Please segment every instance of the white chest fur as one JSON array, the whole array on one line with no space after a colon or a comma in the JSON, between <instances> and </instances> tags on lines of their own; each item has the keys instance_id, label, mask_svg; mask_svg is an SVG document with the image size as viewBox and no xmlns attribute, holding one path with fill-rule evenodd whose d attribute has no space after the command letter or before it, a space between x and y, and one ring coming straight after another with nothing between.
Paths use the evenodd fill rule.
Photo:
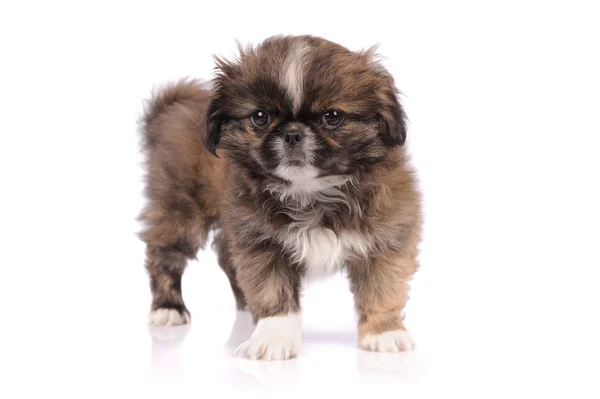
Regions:
<instances>
[{"instance_id":1,"label":"white chest fur","mask_svg":"<svg viewBox=\"0 0 600 399\"><path fill-rule=\"evenodd\" d=\"M331 230L326 228L319 227L310 229L292 229L284 244L285 248L291 255L293 260L298 262L304 265L306 269L306 278L313 279L328 276L338 271L349 257L359 255L366 255L369 247L369 242L363 235L352 232L343 232L337 235Z\"/></svg>"}]
</instances>

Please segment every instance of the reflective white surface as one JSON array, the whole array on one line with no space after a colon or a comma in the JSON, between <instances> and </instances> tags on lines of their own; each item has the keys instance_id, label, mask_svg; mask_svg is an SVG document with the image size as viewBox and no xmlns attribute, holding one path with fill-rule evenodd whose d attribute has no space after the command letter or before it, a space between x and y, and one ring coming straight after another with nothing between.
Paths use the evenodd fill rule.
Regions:
<instances>
[{"instance_id":1,"label":"reflective white surface","mask_svg":"<svg viewBox=\"0 0 600 399\"><path fill-rule=\"evenodd\" d=\"M597 41L600 33L593 2L400 2L372 1L350 6L348 2L181 2L4 2L0 7L1 72L0 88L0 397L136 398L155 397L213 398L232 390L254 395L338 397L352 393L373 397L535 397L599 398L600 290L600 198L598 180L600 168L600 64ZM393 355L364 352L357 347L352 296L342 275L308 287L303 296L303 341L297 360L269 363L232 358L232 349L251 332L247 315L236 312L229 285L209 249L191 263L183 279L184 298L192 314L192 326L150 332L145 324L151 298L135 218L142 205L142 183L136 122L153 85L188 75L210 78L213 65L212 54L229 55L235 48L234 39L255 42L279 33L316 33L356 50L379 42L385 63L396 77L410 121L408 142L425 194L425 228L420 271L416 274L405 320L418 346L414 353Z\"/></svg>"},{"instance_id":2,"label":"reflective white surface","mask_svg":"<svg viewBox=\"0 0 600 399\"><path fill-rule=\"evenodd\" d=\"M554 312L539 306L535 297L551 300L549 289L520 289L515 285L507 285L507 279L498 276L497 285L465 284L456 293L457 280L447 279L448 274L423 271L417 279L407 314L407 322L418 345L413 353L382 354L363 351L357 347L352 301L345 279L338 277L318 283L305 290L303 340L298 358L290 361L266 362L234 358L233 351L253 330L248 312L236 312L227 282L209 253L191 265L184 279L185 296L192 313L191 326L147 329L145 319L149 299L143 270L129 266L116 276L104 276L76 279L65 275L77 290L53 281L50 288L42 279L31 277L27 282L38 289L35 297L28 297L26 305L33 312L27 317L21 314L3 335L3 365L7 380L2 389L38 395L48 392L63 392L69 395L88 394L107 395L115 391L154 397L170 394L197 397L212 391L271 392L317 394L325 390L337 392L386 392L391 389L417 396L457 394L469 396L556 393L592 398L597 389L598 328L595 320L562 313L557 320ZM44 295L55 289L70 295L57 303L54 297L44 301ZM574 305L578 294L565 289L566 302ZM508 297L503 297L505 287L512 291ZM116 265L106 269L117 273Z\"/></svg>"}]
</instances>

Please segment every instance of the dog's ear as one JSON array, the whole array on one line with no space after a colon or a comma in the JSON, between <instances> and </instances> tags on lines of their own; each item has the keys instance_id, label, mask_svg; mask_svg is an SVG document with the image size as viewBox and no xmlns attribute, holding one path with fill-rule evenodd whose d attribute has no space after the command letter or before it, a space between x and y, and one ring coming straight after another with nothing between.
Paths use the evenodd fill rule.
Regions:
<instances>
[{"instance_id":1,"label":"dog's ear","mask_svg":"<svg viewBox=\"0 0 600 399\"><path fill-rule=\"evenodd\" d=\"M399 93L395 85L394 79L387 69L383 66L381 58L377 53L378 46L376 45L358 53L367 61L378 82L374 85L377 87L376 93L379 103L380 137L387 146L404 145L407 134L407 122L405 113L399 99Z\"/></svg>"},{"instance_id":2,"label":"dog's ear","mask_svg":"<svg viewBox=\"0 0 600 399\"><path fill-rule=\"evenodd\" d=\"M226 94L228 88L235 85L234 80L239 77L240 71L239 59L233 61L229 61L218 57L214 57L216 68L215 66L216 75L212 83L212 99L207 110L206 121L206 134L204 138L204 146L210 153L216 156L216 150L221 138L221 131L223 123L227 121L227 116L223 106L229 97Z\"/></svg>"},{"instance_id":3,"label":"dog's ear","mask_svg":"<svg viewBox=\"0 0 600 399\"><path fill-rule=\"evenodd\" d=\"M406 120L406 116L398 97L398 92L396 89L392 78L389 75L386 80L385 86L382 90L380 98L381 100L381 110L379 115L381 124L380 133L381 138L384 143L389 146L402 145L405 143L407 134Z\"/></svg>"},{"instance_id":4,"label":"dog's ear","mask_svg":"<svg viewBox=\"0 0 600 399\"><path fill-rule=\"evenodd\" d=\"M213 99L210 103L207 111L206 124L206 130L204 140L204 146L209 152L217 157L216 150L221 137L221 130L224 120L224 116L221 110L219 99Z\"/></svg>"}]
</instances>

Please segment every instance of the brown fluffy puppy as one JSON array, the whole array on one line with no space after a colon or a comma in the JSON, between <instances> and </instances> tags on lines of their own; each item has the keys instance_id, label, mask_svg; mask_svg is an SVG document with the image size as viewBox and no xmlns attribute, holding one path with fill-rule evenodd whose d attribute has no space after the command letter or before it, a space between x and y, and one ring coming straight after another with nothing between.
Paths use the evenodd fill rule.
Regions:
<instances>
[{"instance_id":1,"label":"brown fluffy puppy","mask_svg":"<svg viewBox=\"0 0 600 399\"><path fill-rule=\"evenodd\" d=\"M367 350L399 352L413 347L401 314L408 297L409 281L417 269L416 255L421 232L420 196L403 146L406 136L405 117L391 76L374 57L373 51L353 52L339 45L313 36L276 36L254 48L240 49L240 57L233 61L217 60L217 73L210 90L193 81L181 81L162 90L152 99L144 120L144 149L147 156L147 205L141 216L146 226L140 237L147 243L147 266L150 276L153 301L149 321L151 325L175 325L189 322L189 314L181 297L181 277L186 264L206 242L209 229L218 229L214 244L220 265L230 279L238 308L248 308L256 323L254 334L238 348L239 355L255 359L286 359L297 355L301 334L299 297L303 282L345 270L349 277L359 318L358 331L359 344Z\"/></svg>"}]
</instances>

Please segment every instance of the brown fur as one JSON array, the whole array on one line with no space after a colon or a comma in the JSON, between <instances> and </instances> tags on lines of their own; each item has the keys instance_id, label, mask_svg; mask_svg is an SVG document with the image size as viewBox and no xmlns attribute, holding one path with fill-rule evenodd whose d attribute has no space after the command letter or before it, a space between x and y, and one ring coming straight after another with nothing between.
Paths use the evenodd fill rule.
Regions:
<instances>
[{"instance_id":1,"label":"brown fur","mask_svg":"<svg viewBox=\"0 0 600 399\"><path fill-rule=\"evenodd\" d=\"M206 124L206 109L210 100L209 93L198 82L182 80L161 90L150 103L143 121L143 148L146 155L147 184L145 192L149 200L140 217L146 226L139 236L147 244L146 265L150 275L153 295L152 309L172 308L182 312L187 312L181 297L181 277L187 261L195 257L198 249L204 247L210 229L215 227L220 213L219 205L222 195L223 162L209 154L204 148L200 133ZM226 256L221 264L228 268Z\"/></svg>"},{"instance_id":2,"label":"brown fur","mask_svg":"<svg viewBox=\"0 0 600 399\"><path fill-rule=\"evenodd\" d=\"M147 196L149 201L141 216L146 225L141 237L148 245L146 265L150 275L153 298L152 309L169 308L187 312L181 296L180 282L186 260L194 257L198 249L204 246L210 229L218 229L215 245L220 265L230 279L238 308L249 307L255 321L267 317L299 312L301 285L308 266L296 259L285 245L290 233L298 223L306 223L306 228L326 228L338 235L351 231L368 243L368 253L348 255L345 263L359 315L359 337L405 328L400 315L408 298L409 282L418 267L416 260L421 231L420 197L415 178L403 146L406 137L405 118L392 78L375 59L372 51L353 52L319 37L273 37L255 48L242 50L239 60L232 62L217 59L218 72L210 92L194 81L182 81L165 89L153 98L144 121L144 150L148 157ZM347 176L348 181L303 200L295 193L289 197L281 194L291 190L291 183L273 171L285 161L275 149L285 132L302 132L302 146L308 146L321 176ZM287 69L293 61L299 61L304 72L302 105L294 113L289 93L281 87ZM340 127L329 131L318 120L327 109L343 110L346 119ZM258 109L267 110L271 118L266 128L256 128L249 117ZM293 58L304 46L310 49L303 58ZM310 151L302 147L302 157ZM342 201L331 199L341 195Z\"/></svg>"}]
</instances>

